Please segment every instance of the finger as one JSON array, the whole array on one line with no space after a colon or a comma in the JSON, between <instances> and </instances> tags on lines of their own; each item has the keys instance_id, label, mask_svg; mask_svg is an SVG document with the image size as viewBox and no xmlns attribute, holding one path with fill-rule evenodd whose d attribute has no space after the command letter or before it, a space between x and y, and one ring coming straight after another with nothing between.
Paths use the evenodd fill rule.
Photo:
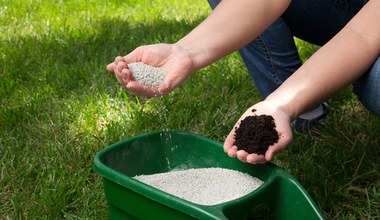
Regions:
<instances>
[{"instance_id":1,"label":"finger","mask_svg":"<svg viewBox=\"0 0 380 220\"><path fill-rule=\"evenodd\" d=\"M113 73L114 73L115 66L116 66L114 62L109 64L108 64L106 68L108 72Z\"/></svg>"},{"instance_id":2,"label":"finger","mask_svg":"<svg viewBox=\"0 0 380 220\"><path fill-rule=\"evenodd\" d=\"M120 61L115 69L115 75L119 83L124 87L129 83L130 79L130 76L129 78L127 72L125 68L123 70L123 66L126 66L121 62Z\"/></svg>"},{"instance_id":3,"label":"finger","mask_svg":"<svg viewBox=\"0 0 380 220\"><path fill-rule=\"evenodd\" d=\"M238 147L234 146L230 148L226 151L226 152L228 156L232 157L236 157L237 152L237 148Z\"/></svg>"},{"instance_id":4,"label":"finger","mask_svg":"<svg viewBox=\"0 0 380 220\"><path fill-rule=\"evenodd\" d=\"M121 73L123 69L125 69L127 65L124 61L121 61L117 63L116 66L116 72Z\"/></svg>"},{"instance_id":5,"label":"finger","mask_svg":"<svg viewBox=\"0 0 380 220\"><path fill-rule=\"evenodd\" d=\"M132 74L129 72L131 71L125 68L123 70L122 68L121 74L122 80L125 86L131 81Z\"/></svg>"},{"instance_id":6,"label":"finger","mask_svg":"<svg viewBox=\"0 0 380 220\"><path fill-rule=\"evenodd\" d=\"M114 72L117 65L120 61L123 61L123 58L121 56L117 56L114 61L114 62L111 63L107 65L107 70L112 73L113 72Z\"/></svg>"},{"instance_id":7,"label":"finger","mask_svg":"<svg viewBox=\"0 0 380 220\"><path fill-rule=\"evenodd\" d=\"M115 57L114 65L115 63L115 67L114 71L118 72L122 71L120 70L125 67L125 63L123 59L121 57L117 57L116 59Z\"/></svg>"},{"instance_id":8,"label":"finger","mask_svg":"<svg viewBox=\"0 0 380 220\"><path fill-rule=\"evenodd\" d=\"M270 146L267 151L265 155L265 158L267 161L271 161L276 154L280 151L278 147L277 149L275 146Z\"/></svg>"},{"instance_id":9,"label":"finger","mask_svg":"<svg viewBox=\"0 0 380 220\"><path fill-rule=\"evenodd\" d=\"M226 152L231 148L234 146L235 140L235 129L232 129L226 138L223 146L225 152Z\"/></svg>"},{"instance_id":10,"label":"finger","mask_svg":"<svg viewBox=\"0 0 380 220\"><path fill-rule=\"evenodd\" d=\"M285 138L281 139L275 144L269 147L265 155L266 160L269 161L273 159L275 155L276 155L280 152L284 150L285 150L286 146L291 142L291 138Z\"/></svg>"},{"instance_id":11,"label":"finger","mask_svg":"<svg viewBox=\"0 0 380 220\"><path fill-rule=\"evenodd\" d=\"M115 75L117 80L121 86L125 87L125 85L122 79L122 78L117 77L115 73Z\"/></svg>"},{"instance_id":12,"label":"finger","mask_svg":"<svg viewBox=\"0 0 380 220\"><path fill-rule=\"evenodd\" d=\"M261 155L255 154L249 154L246 158L247 163L256 164L262 164L267 162L266 158L265 156L260 154Z\"/></svg>"},{"instance_id":13,"label":"finger","mask_svg":"<svg viewBox=\"0 0 380 220\"><path fill-rule=\"evenodd\" d=\"M117 80L120 84L121 85L125 88L129 82L130 81L128 76L123 69L120 73L118 72L115 73L116 78Z\"/></svg>"},{"instance_id":14,"label":"finger","mask_svg":"<svg viewBox=\"0 0 380 220\"><path fill-rule=\"evenodd\" d=\"M237 158L242 161L245 162L246 162L246 157L249 155L246 151L242 150L238 150L236 153Z\"/></svg>"},{"instance_id":15,"label":"finger","mask_svg":"<svg viewBox=\"0 0 380 220\"><path fill-rule=\"evenodd\" d=\"M116 76L119 82L123 82L129 78L126 74L126 72L122 70L125 69L126 64L123 62L119 62L116 67L114 73L115 71L115 76ZM124 86L127 84L121 83Z\"/></svg>"},{"instance_id":16,"label":"finger","mask_svg":"<svg viewBox=\"0 0 380 220\"><path fill-rule=\"evenodd\" d=\"M115 65L116 64L119 62L124 61L123 57L121 56L117 56L114 61Z\"/></svg>"}]
</instances>

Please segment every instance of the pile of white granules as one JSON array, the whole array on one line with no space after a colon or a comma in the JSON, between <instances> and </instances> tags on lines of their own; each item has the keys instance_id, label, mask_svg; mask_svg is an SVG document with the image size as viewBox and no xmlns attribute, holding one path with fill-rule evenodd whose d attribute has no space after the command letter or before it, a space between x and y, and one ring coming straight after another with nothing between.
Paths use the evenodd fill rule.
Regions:
<instances>
[{"instance_id":1,"label":"pile of white granules","mask_svg":"<svg viewBox=\"0 0 380 220\"><path fill-rule=\"evenodd\" d=\"M197 169L193 169L154 174L150 175L141 175L133 177L136 179L160 190L197 204L204 205L214 205L229 201L246 195L258 188L263 182L257 178L241 172L223 168L201 168Z\"/></svg>"},{"instance_id":2,"label":"pile of white granules","mask_svg":"<svg viewBox=\"0 0 380 220\"><path fill-rule=\"evenodd\" d=\"M135 81L142 85L144 85L156 88L164 81L164 76L166 72L165 68L160 68L145 64L141 62L136 62L128 64L128 68L132 73L134 80Z\"/></svg>"}]
</instances>

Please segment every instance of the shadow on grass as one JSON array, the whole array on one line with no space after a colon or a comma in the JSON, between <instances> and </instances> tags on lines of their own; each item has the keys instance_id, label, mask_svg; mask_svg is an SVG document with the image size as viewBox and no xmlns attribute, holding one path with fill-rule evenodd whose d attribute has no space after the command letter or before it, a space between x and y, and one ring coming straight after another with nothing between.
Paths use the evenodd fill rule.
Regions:
<instances>
[{"instance_id":1,"label":"shadow on grass","mask_svg":"<svg viewBox=\"0 0 380 220\"><path fill-rule=\"evenodd\" d=\"M95 33L86 33L78 29L67 33L52 33L44 36L14 39L4 43L1 49L5 54L0 60L3 65L1 69L0 94L1 115L0 128L5 129L13 129L18 123L26 121L34 115L46 111L49 103L54 103L58 100L64 100L73 96L84 96L88 94L105 93L116 95L119 90L116 80L112 74L108 74L105 68L117 55L124 55L141 45L163 42L174 42L191 30L200 20L190 23L186 21L157 21L153 23L131 26L128 22L120 20L108 20L94 24Z\"/></svg>"}]
</instances>

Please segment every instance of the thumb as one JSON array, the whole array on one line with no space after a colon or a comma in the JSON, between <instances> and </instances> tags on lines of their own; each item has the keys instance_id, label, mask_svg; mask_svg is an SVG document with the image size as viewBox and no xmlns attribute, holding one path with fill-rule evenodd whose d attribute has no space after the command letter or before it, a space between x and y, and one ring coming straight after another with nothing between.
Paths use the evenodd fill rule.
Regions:
<instances>
[{"instance_id":1,"label":"thumb","mask_svg":"<svg viewBox=\"0 0 380 220\"><path fill-rule=\"evenodd\" d=\"M280 137L279 141L273 145L269 147L266 153L265 154L265 158L267 161L271 161L276 154L284 150L291 141L292 141L293 137L291 132L287 133L283 133L279 135Z\"/></svg>"}]
</instances>

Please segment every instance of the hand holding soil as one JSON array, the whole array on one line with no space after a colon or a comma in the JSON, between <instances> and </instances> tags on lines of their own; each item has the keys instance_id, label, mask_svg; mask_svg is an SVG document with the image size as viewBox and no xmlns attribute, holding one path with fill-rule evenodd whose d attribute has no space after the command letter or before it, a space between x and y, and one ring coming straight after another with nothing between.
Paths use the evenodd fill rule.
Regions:
<instances>
[{"instance_id":1,"label":"hand holding soil","mask_svg":"<svg viewBox=\"0 0 380 220\"><path fill-rule=\"evenodd\" d=\"M292 133L290 125L290 119L285 112L275 106L263 101L253 106L246 111L235 125L227 137L224 144L224 151L231 157L236 157L243 162L255 164L258 163L265 163L271 160L277 153L285 148L292 138Z\"/></svg>"},{"instance_id":2,"label":"hand holding soil","mask_svg":"<svg viewBox=\"0 0 380 220\"><path fill-rule=\"evenodd\" d=\"M235 141L234 145L236 146L238 150L243 150L251 154L265 155L266 152L270 146L278 142L279 139L273 117L269 115L252 115L247 117L240 121L239 127L235 127ZM257 109L252 109L253 114Z\"/></svg>"}]
</instances>

